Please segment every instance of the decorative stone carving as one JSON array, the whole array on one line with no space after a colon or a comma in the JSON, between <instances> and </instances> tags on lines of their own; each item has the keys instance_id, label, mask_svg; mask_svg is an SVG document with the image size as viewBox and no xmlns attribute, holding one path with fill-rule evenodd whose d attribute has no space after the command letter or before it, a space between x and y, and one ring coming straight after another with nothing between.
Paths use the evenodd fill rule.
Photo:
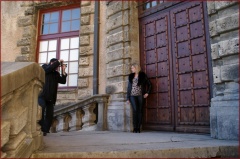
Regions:
<instances>
[{"instance_id":1,"label":"decorative stone carving","mask_svg":"<svg viewBox=\"0 0 240 159\"><path fill-rule=\"evenodd\" d=\"M84 115L82 120L83 124L83 129L87 127L89 127L93 125L95 125L96 116L97 115L93 112L96 106L95 104L91 104L87 106L85 106L83 107Z\"/></svg>"}]
</instances>

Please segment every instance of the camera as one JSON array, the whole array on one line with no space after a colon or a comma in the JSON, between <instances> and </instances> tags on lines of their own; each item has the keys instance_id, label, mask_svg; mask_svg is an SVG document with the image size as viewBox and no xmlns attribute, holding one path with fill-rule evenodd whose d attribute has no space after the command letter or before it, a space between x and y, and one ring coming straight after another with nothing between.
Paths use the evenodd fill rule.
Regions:
<instances>
[{"instance_id":1,"label":"camera","mask_svg":"<svg viewBox=\"0 0 240 159\"><path fill-rule=\"evenodd\" d=\"M60 66L61 68L64 64L67 68L67 64L65 64L62 62L60 62Z\"/></svg>"}]
</instances>

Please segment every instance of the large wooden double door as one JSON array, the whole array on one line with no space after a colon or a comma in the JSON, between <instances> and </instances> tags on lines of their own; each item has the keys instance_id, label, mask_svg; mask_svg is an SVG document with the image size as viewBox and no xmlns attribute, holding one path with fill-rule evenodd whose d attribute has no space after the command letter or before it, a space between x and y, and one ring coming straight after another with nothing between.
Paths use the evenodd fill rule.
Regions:
<instances>
[{"instance_id":1,"label":"large wooden double door","mask_svg":"<svg viewBox=\"0 0 240 159\"><path fill-rule=\"evenodd\" d=\"M209 110L210 104L209 69L209 52L207 44L206 29L204 13L206 8L204 2L185 2L171 8L157 12L139 19L140 23L140 34L141 66L151 80L153 87L152 92L149 96L144 107L144 116L143 127L144 129L157 130L180 131L185 132L209 132Z\"/></svg>"}]
</instances>

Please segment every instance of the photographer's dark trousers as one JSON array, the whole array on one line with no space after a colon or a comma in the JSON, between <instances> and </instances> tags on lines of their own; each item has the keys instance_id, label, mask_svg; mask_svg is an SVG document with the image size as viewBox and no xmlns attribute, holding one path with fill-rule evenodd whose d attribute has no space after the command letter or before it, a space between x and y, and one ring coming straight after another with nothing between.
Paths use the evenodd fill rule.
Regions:
<instances>
[{"instance_id":1,"label":"photographer's dark trousers","mask_svg":"<svg viewBox=\"0 0 240 159\"><path fill-rule=\"evenodd\" d=\"M130 96L130 102L132 106L133 118L133 127L136 128L140 128L142 121L142 109L144 100L143 102L143 96Z\"/></svg>"},{"instance_id":2,"label":"photographer's dark trousers","mask_svg":"<svg viewBox=\"0 0 240 159\"><path fill-rule=\"evenodd\" d=\"M38 101L39 104L42 108L42 117L40 121L39 122L39 123L41 127L42 132L49 133L50 128L52 123L54 111L54 103L53 105L52 101L47 101L40 97L39 96Z\"/></svg>"}]
</instances>

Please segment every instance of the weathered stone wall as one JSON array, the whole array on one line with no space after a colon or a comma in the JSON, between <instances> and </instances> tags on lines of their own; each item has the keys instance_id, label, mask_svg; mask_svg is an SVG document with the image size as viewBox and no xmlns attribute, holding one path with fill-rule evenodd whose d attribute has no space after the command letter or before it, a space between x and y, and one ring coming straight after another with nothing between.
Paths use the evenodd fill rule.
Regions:
<instances>
[{"instance_id":1,"label":"weathered stone wall","mask_svg":"<svg viewBox=\"0 0 240 159\"><path fill-rule=\"evenodd\" d=\"M239 4L235 1L230 2L222 1L217 2L208 2L209 25L211 41L211 51L213 71L213 97L211 101L210 116L211 132L211 136L215 138L222 139L238 139L239 135Z\"/></svg>"},{"instance_id":2,"label":"weathered stone wall","mask_svg":"<svg viewBox=\"0 0 240 159\"><path fill-rule=\"evenodd\" d=\"M106 34L107 32L106 41L106 45L107 49L106 54L106 71L107 81L106 92L111 95L110 101L108 109L108 126L109 130L113 130L130 131L131 127L131 108L129 104L126 104L127 78L130 71L130 63L134 61L139 61L138 31L138 27L137 2L131 1L112 1L110 2L106 2L107 7L106 20L107 18L106 27Z\"/></svg>"},{"instance_id":3,"label":"weathered stone wall","mask_svg":"<svg viewBox=\"0 0 240 159\"><path fill-rule=\"evenodd\" d=\"M20 39L23 33L23 30L18 28L17 24L18 20L18 16L24 15L24 9L21 7L20 7L22 3L21 2L11 1L5 1L1 2L1 61L3 61L14 62L16 57L20 55L20 48L16 46L18 39Z\"/></svg>"}]
</instances>

